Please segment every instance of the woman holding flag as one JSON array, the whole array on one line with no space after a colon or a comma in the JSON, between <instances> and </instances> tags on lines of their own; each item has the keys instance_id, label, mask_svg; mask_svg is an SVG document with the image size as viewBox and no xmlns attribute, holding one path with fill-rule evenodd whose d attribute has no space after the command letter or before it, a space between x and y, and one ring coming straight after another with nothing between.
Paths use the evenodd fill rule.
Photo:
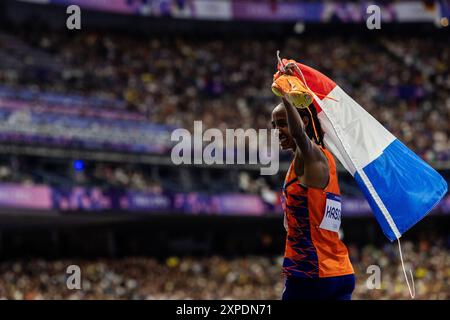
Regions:
<instances>
[{"instance_id":1,"label":"woman holding flag","mask_svg":"<svg viewBox=\"0 0 450 320\"><path fill-rule=\"evenodd\" d=\"M333 156L324 146L322 129L315 110L308 96L296 95L291 85L302 85L299 81L293 78L287 80L277 76L272 87L275 93L282 97L282 102L272 111L272 126L279 131L281 149L291 149L294 155L283 185L282 200L285 217L285 226L287 233L283 272L287 276L282 300L350 300L355 286L355 276L346 247L339 238L341 201L335 162ZM307 105L298 109L290 102L297 100Z\"/></svg>"},{"instance_id":2,"label":"woman holding flag","mask_svg":"<svg viewBox=\"0 0 450 320\"><path fill-rule=\"evenodd\" d=\"M411 297L415 296L414 280L410 269L411 284L408 278L401 250L400 237L408 230L427 215L439 202L448 190L447 183L434 169L411 151L347 94L332 80L316 70L293 60L280 59L278 54L278 70L274 76L272 91L283 99L283 104L277 105L272 114L272 124L279 130L281 148L294 150L294 156L283 187L283 203L287 233L286 251L283 266L287 279L283 299L350 299L354 286L353 269L349 260L347 249L338 237L341 215L341 201L333 154L341 163L354 178L371 208L383 232L390 241L397 240L401 264Z\"/></svg>"}]
</instances>

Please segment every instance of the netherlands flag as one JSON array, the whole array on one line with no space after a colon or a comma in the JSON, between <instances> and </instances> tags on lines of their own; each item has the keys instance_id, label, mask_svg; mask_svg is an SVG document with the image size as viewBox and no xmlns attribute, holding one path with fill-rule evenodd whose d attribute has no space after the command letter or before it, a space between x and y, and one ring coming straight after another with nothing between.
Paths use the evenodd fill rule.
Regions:
<instances>
[{"instance_id":1,"label":"netherlands flag","mask_svg":"<svg viewBox=\"0 0 450 320\"><path fill-rule=\"evenodd\" d=\"M385 235L392 241L398 239L409 229L428 214L439 202L447 192L447 184L441 175L409 149L330 79L318 71L303 64L297 63L303 76L297 75L314 94L314 103L324 134L324 142L326 146L352 175L361 189Z\"/></svg>"}]
</instances>

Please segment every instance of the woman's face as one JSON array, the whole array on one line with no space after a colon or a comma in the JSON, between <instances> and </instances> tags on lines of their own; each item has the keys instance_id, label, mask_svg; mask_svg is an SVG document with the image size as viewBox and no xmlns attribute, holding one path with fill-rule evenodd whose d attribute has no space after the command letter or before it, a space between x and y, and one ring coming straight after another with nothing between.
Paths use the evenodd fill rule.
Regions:
<instances>
[{"instance_id":1,"label":"woman's face","mask_svg":"<svg viewBox=\"0 0 450 320\"><path fill-rule=\"evenodd\" d=\"M288 127L286 111L282 104L275 107L272 113L272 127L277 130L278 130L280 146L282 150L286 150L290 149L294 150L296 147L295 142L292 136L289 131ZM309 119L305 117L301 117L306 127Z\"/></svg>"}]
</instances>

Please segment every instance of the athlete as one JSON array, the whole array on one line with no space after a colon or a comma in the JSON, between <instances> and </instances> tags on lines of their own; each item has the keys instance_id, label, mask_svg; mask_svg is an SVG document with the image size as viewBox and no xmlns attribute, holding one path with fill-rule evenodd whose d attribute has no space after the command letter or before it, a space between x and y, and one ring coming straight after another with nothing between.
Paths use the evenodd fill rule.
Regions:
<instances>
[{"instance_id":1,"label":"athlete","mask_svg":"<svg viewBox=\"0 0 450 320\"><path fill-rule=\"evenodd\" d=\"M272 126L278 130L281 149L293 151L293 159L286 176L282 191L282 201L284 213L284 224L287 231L287 235L283 265L283 272L286 276L285 286L282 297L283 300L350 300L355 286L354 270L350 261L347 248L339 238L341 201L335 162L333 156L325 147L323 141L323 133L313 103L304 108L296 108L290 103L286 94L282 93L282 102L275 107L272 113Z\"/></svg>"}]
</instances>

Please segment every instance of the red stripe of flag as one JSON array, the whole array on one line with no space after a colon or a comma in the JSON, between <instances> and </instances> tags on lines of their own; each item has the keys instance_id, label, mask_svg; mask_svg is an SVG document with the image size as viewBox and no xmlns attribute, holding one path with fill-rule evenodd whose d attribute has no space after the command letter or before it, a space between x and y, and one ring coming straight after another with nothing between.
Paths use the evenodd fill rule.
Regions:
<instances>
[{"instance_id":1,"label":"red stripe of flag","mask_svg":"<svg viewBox=\"0 0 450 320\"><path fill-rule=\"evenodd\" d=\"M300 63L297 63L305 78L308 87L317 95L319 99L323 100L325 96L326 96L336 87L336 83L326 76L320 72L310 67ZM314 105L318 113L322 111L320 107L314 100ZM302 81L302 78L299 74L299 77Z\"/></svg>"}]
</instances>

